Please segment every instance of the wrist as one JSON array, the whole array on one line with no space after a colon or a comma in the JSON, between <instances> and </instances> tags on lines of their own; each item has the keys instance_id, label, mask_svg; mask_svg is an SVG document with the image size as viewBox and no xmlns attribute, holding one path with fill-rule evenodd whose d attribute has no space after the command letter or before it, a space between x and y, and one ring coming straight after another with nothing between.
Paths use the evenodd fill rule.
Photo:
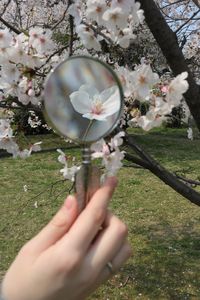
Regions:
<instances>
[{"instance_id":1,"label":"wrist","mask_svg":"<svg viewBox=\"0 0 200 300\"><path fill-rule=\"evenodd\" d=\"M6 300L4 296L3 297L2 288L2 284L1 282L0 289L0 300Z\"/></svg>"}]
</instances>

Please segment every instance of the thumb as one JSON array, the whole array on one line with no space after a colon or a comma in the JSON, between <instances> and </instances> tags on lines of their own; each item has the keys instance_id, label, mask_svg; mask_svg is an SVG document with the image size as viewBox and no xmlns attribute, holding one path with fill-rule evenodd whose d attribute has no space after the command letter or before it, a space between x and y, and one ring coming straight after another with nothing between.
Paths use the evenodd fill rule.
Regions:
<instances>
[{"instance_id":1,"label":"thumb","mask_svg":"<svg viewBox=\"0 0 200 300\"><path fill-rule=\"evenodd\" d=\"M63 205L60 209L48 224L30 241L28 243L30 247L31 251L32 254L37 256L38 255L57 242L70 228L74 222L78 215L78 206L77 201L75 197L70 195L67 198Z\"/></svg>"}]
</instances>

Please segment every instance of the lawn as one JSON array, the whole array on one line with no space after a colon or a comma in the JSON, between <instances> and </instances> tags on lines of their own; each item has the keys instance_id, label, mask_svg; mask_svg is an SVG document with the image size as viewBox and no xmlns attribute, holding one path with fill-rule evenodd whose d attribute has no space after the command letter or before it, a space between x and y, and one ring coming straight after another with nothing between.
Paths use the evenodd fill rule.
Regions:
<instances>
[{"instance_id":1,"label":"lawn","mask_svg":"<svg viewBox=\"0 0 200 300\"><path fill-rule=\"evenodd\" d=\"M118 174L119 184L111 204L111 209L128 224L129 232L129 239L133 249L133 256L120 272L111 280L97 291L90 299L111 300L154 299L200 299L200 207L195 206L179 195L153 175L146 170L128 167L128 162L124 162L126 166ZM63 181L59 171L61 167L57 160L58 152L50 151L33 155L29 158L23 161L19 159L2 158L0 172L1 179L0 192L0 209L1 213L0 234L0 272L3 274L24 242L31 238L51 217L56 211L71 188L71 184ZM166 167L172 171L178 171L189 178L200 179L200 140L189 141L186 137L186 129L175 130L171 129L159 129L146 134L138 130L134 131L137 142ZM44 148L67 146L56 136L49 135L41 137L37 136L34 140L44 140ZM80 161L80 150L69 145L65 152L69 155L75 155ZM28 187L24 192L24 185Z\"/></svg>"}]
</instances>

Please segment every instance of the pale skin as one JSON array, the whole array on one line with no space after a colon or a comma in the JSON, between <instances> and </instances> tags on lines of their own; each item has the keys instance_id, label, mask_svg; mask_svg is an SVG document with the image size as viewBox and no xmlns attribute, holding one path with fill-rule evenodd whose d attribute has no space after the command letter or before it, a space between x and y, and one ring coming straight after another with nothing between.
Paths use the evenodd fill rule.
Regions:
<instances>
[{"instance_id":1,"label":"pale skin","mask_svg":"<svg viewBox=\"0 0 200 300\"><path fill-rule=\"evenodd\" d=\"M113 275L107 266L107 262L112 262L113 268L113 273L117 272L124 263L131 256L131 248L127 240L127 229L126 225L108 210L108 205L117 183L116 178L110 177L105 183L95 194L83 212L79 216L77 202L75 196L68 196L64 204L48 225L41 230L32 240L25 244L10 267L5 276L2 287L2 293L6 300L80 300L85 299L101 284L107 280Z\"/></svg>"}]
</instances>

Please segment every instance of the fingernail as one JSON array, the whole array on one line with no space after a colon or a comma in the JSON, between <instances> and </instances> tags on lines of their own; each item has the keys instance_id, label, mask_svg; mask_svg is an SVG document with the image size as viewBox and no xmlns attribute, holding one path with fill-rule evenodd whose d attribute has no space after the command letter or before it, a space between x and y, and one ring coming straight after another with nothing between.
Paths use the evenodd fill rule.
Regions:
<instances>
[{"instance_id":1,"label":"fingernail","mask_svg":"<svg viewBox=\"0 0 200 300\"><path fill-rule=\"evenodd\" d=\"M64 204L67 209L71 209L73 205L74 197L70 195L69 195L66 200Z\"/></svg>"}]
</instances>

